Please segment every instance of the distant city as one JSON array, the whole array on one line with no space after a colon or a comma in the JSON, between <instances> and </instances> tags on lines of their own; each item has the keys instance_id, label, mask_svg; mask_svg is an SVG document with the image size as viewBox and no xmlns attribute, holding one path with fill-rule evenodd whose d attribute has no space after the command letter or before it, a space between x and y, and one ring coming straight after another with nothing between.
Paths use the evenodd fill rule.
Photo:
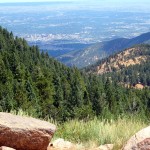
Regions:
<instances>
[{"instance_id":1,"label":"distant city","mask_svg":"<svg viewBox=\"0 0 150 150\"><path fill-rule=\"evenodd\" d=\"M45 48L50 52L54 50L60 50L61 44L70 44L70 50L67 45L66 50L71 51L78 47L71 49L71 43L73 44L77 43L86 44L96 43L102 41L106 41L108 40L122 37L127 38L131 38L150 31L150 13L144 11L140 11L135 13L134 11L123 10L112 8L108 10L103 8L99 8L95 6L91 5L90 9L86 9L85 6L72 3L50 3L28 3L0 4L0 25L6 28L11 31L17 36L25 38L30 44L36 44L43 49L44 49L43 45L48 43L49 47Z\"/></svg>"}]
</instances>

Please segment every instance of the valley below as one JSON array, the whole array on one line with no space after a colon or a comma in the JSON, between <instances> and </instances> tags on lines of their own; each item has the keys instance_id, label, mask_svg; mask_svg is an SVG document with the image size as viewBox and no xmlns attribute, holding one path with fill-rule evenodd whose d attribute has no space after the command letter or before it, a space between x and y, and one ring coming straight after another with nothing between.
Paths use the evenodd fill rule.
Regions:
<instances>
[{"instance_id":1,"label":"valley below","mask_svg":"<svg viewBox=\"0 0 150 150\"><path fill-rule=\"evenodd\" d=\"M0 150L65 150L150 150L150 44L150 4L148 0L138 1L119 1L115 0L97 1L74 0L58 1L49 0L45 2L33 0L33 3L26 0L15 2L11 0L7 0L4 2L0 2Z\"/></svg>"}]
</instances>

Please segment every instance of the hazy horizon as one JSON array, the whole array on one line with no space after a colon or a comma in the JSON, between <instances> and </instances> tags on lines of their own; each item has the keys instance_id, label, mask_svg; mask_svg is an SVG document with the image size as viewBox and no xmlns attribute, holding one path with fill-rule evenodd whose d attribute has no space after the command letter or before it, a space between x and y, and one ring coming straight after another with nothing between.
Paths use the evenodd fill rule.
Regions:
<instances>
[{"instance_id":1,"label":"hazy horizon","mask_svg":"<svg viewBox=\"0 0 150 150\"><path fill-rule=\"evenodd\" d=\"M146 0L141 1L139 0L131 0L133 1L125 0L120 1L118 0L92 0L94 1L82 0L47 0L43 1L39 0L0 0L1 6L6 5L12 6L11 5L11 4L13 5L16 3L20 4L23 3L40 3L41 5L47 3L60 3L63 5L58 7L61 8L59 9L74 9L93 10L104 10L123 11L138 12L136 11L141 12L139 11L149 12L150 6L150 1ZM58 9L59 8L57 7L54 9ZM2 9L1 7L0 9Z\"/></svg>"},{"instance_id":2,"label":"hazy horizon","mask_svg":"<svg viewBox=\"0 0 150 150\"><path fill-rule=\"evenodd\" d=\"M63 44L63 46L68 44L71 47L65 47L66 49L72 50L72 46L73 44L77 43L84 44L89 44L112 39L119 38L131 38L150 31L150 7L148 0L139 1L131 0L133 1L106 0L95 0L91 1L81 0L82 1L76 0L47 0L47 2L41 2L41 0L32 0L32 2L28 0L24 0L20 1L15 0L1 0L0 9L0 18L1 26L8 29L9 31L13 31L14 35L24 38L31 43L38 43L42 49L62 50L59 45Z\"/></svg>"}]
</instances>

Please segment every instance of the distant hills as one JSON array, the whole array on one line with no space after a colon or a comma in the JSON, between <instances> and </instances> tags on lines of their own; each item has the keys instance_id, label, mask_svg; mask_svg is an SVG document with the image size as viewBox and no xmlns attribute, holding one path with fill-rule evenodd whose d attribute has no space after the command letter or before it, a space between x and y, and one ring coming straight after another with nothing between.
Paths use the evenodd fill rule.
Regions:
<instances>
[{"instance_id":1,"label":"distant hills","mask_svg":"<svg viewBox=\"0 0 150 150\"><path fill-rule=\"evenodd\" d=\"M62 55L66 54L72 51L77 51L83 49L84 49L92 45L93 44L77 43L76 42L74 43L73 41L65 40L55 40L52 42L44 42L38 41L32 42L28 41L28 44L32 46L33 45L37 45L40 49L41 50L48 52L49 55L53 57L58 57Z\"/></svg>"},{"instance_id":2,"label":"distant hills","mask_svg":"<svg viewBox=\"0 0 150 150\"><path fill-rule=\"evenodd\" d=\"M107 58L105 58L99 61L95 64L91 66L87 67L87 70L93 72L91 73L101 74L113 72L117 72L117 71L121 70L130 66L139 65L144 63L148 61L150 57L150 46L146 44L141 44L143 45L137 45L130 48L128 48L124 50L113 55L111 55Z\"/></svg>"},{"instance_id":3,"label":"distant hills","mask_svg":"<svg viewBox=\"0 0 150 150\"><path fill-rule=\"evenodd\" d=\"M95 63L99 60L100 60L109 56L112 54L113 54L126 48L128 48L134 45L144 43L150 43L150 32L149 32L133 38L132 39L122 38L115 39L110 41L106 41L94 44L95 45L89 46L89 47L82 50L74 51L68 53L57 57L58 60L69 66L77 66L78 68L82 68Z\"/></svg>"},{"instance_id":4,"label":"distant hills","mask_svg":"<svg viewBox=\"0 0 150 150\"><path fill-rule=\"evenodd\" d=\"M146 44L140 44L142 45L137 45L130 48L126 49L123 51L119 52L116 54L109 56L109 57L99 61L95 64L86 68L86 72L99 75L103 75L103 73L105 77L111 77L113 80L114 81L121 83L125 83L127 85L132 85L132 86L140 83L141 84L145 86L150 86L150 45Z\"/></svg>"}]
</instances>

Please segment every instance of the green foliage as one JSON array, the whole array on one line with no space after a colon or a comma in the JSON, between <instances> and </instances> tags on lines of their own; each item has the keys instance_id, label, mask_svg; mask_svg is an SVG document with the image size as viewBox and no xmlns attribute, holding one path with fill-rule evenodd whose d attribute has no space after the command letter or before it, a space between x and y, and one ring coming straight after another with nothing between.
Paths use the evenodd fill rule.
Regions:
<instances>
[{"instance_id":1,"label":"green foliage","mask_svg":"<svg viewBox=\"0 0 150 150\"><path fill-rule=\"evenodd\" d=\"M100 145L113 143L114 145L114 149L117 150L122 148L122 147L128 139L138 131L148 125L148 123L144 123L143 121L138 118L132 117L128 118L124 116L123 118L119 118L116 120L110 120L102 119L102 120L95 118L89 121L73 120L66 122L62 125L58 126L58 129L54 137L54 139L61 138L75 143L79 143L85 145L88 149L90 148L91 149L99 146Z\"/></svg>"},{"instance_id":2,"label":"green foliage","mask_svg":"<svg viewBox=\"0 0 150 150\"><path fill-rule=\"evenodd\" d=\"M111 80L109 78L102 76L99 77L95 75L88 75L80 71L76 68L70 68L49 57L47 53L40 52L37 46L30 47L25 40L17 37L13 37L13 34L9 32L5 29L0 28L0 111L8 111L15 110L16 112L20 110L24 111L33 116L42 118L47 119L52 117L54 119L63 122L75 118L87 120L92 118L94 116L101 118L116 118L121 115L125 114L128 115L128 114L141 115L144 119L149 118L150 110L150 93L148 88L141 91L132 89L126 89L114 83L115 79ZM146 79L142 82L150 82L149 77L145 72Z\"/></svg>"}]
</instances>

